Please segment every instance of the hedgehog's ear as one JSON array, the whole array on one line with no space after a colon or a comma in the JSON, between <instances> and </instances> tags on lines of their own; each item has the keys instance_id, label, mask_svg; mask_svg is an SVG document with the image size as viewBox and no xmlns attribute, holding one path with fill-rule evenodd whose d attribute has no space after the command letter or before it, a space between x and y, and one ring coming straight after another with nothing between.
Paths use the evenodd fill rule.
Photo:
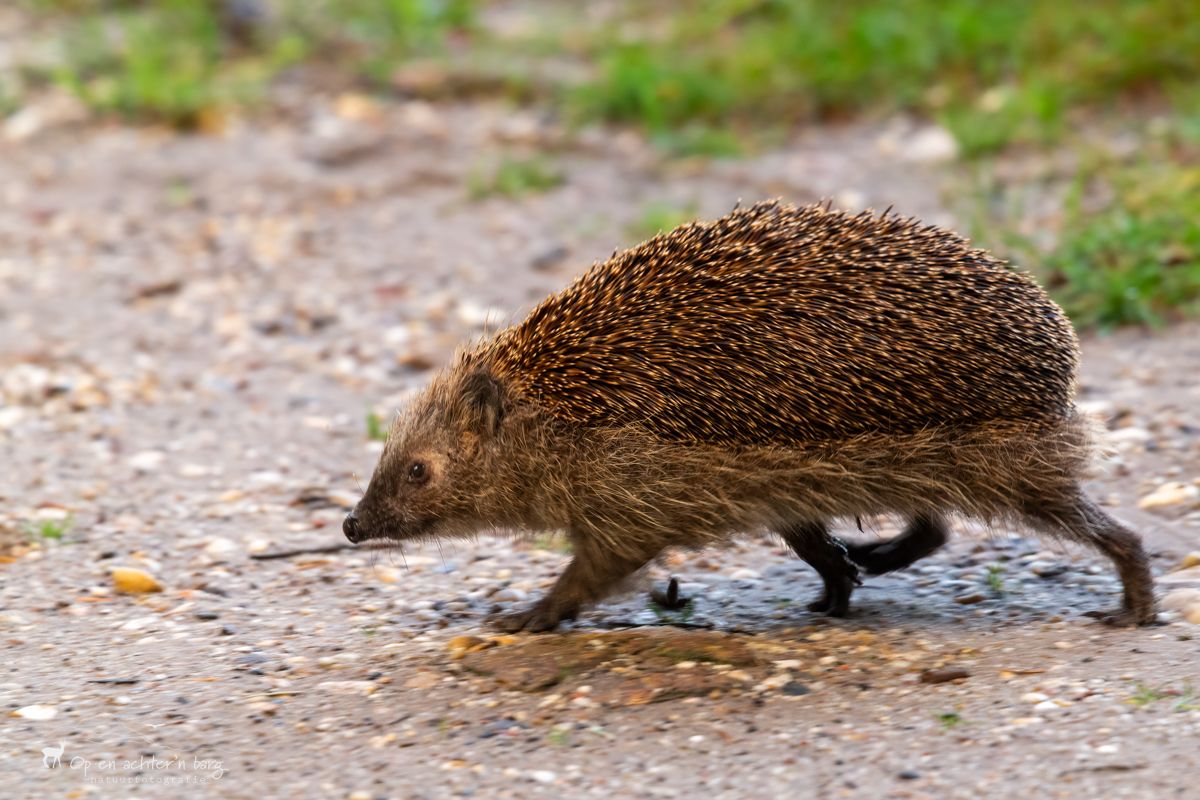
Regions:
<instances>
[{"instance_id":1,"label":"hedgehog's ear","mask_svg":"<svg viewBox=\"0 0 1200 800\"><path fill-rule=\"evenodd\" d=\"M462 390L463 409L466 423L470 429L481 435L493 435L498 431L504 415L503 393L500 382L486 369L481 367L470 372L464 380Z\"/></svg>"}]
</instances>

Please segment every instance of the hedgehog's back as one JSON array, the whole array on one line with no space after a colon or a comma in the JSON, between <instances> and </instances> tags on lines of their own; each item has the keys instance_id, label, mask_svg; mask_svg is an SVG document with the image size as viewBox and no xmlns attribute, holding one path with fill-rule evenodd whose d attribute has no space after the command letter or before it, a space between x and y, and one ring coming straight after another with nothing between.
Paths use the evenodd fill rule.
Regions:
<instances>
[{"instance_id":1,"label":"hedgehog's back","mask_svg":"<svg viewBox=\"0 0 1200 800\"><path fill-rule=\"evenodd\" d=\"M686 225L598 264L567 289L543 302L525 321L499 335L481 353L494 369L559 418L587 425L641 424L669 440L735 444L795 444L872 432L910 432L935 425L970 425L996 420L1061 421L1070 409L1077 353L1073 330L1060 309L1030 280L951 233L897 218L761 203L710 223Z\"/></svg>"}]
</instances>

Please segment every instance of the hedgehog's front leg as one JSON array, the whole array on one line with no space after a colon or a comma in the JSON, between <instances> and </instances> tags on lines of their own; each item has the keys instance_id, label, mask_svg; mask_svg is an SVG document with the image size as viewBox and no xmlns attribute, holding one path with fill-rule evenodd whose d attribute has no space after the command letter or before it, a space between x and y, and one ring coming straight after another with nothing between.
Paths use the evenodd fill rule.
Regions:
<instances>
[{"instance_id":1,"label":"hedgehog's front leg","mask_svg":"<svg viewBox=\"0 0 1200 800\"><path fill-rule=\"evenodd\" d=\"M600 600L656 556L659 548L646 547L627 551L623 548L619 551L606 545L602 538L572 534L571 538L574 557L547 595L527 609L500 617L495 624L506 632L526 631L537 632L553 630L561 620L574 619L582 608Z\"/></svg>"}]
</instances>

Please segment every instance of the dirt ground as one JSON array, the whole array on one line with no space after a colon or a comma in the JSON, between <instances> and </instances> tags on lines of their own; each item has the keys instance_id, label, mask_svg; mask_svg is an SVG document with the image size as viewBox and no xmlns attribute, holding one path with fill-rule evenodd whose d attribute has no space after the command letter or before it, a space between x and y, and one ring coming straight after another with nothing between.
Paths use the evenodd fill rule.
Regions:
<instances>
[{"instance_id":1,"label":"dirt ground","mask_svg":"<svg viewBox=\"0 0 1200 800\"><path fill-rule=\"evenodd\" d=\"M670 556L647 580L678 576L693 605L680 613L652 609L644 592L611 601L555 635L498 637L484 618L537 596L566 561L555 541L490 539L391 553L337 550L263 559L286 551L344 544L339 524L380 449L365 433L368 410L388 416L458 342L502 325L595 260L639 237L630 229L655 203L715 215L764 195L886 208L955 226L942 197L954 177L926 131L904 122L809 132L767 156L721 163L665 162L636 137L599 131L570 136L537 116L502 107L383 106L346 96L296 104L285 118L196 137L108 126L20 131L0 143L0 629L7 657L0 669L2 796L15 798L216 796L233 798L654 797L1154 798L1195 796L1200 697L1200 566L1179 569L1200 545L1200 326L1086 339L1081 401L1109 420L1115 453L1094 492L1147 537L1167 609L1159 627L1113 631L1084 614L1114 604L1119 588L1110 566L1090 554L1011 536L973 537L968 523L952 547L907 572L866 581L849 619L830 620L803 610L818 580L773 542L748 541L728 550ZM561 188L519 199L470 199L470 178L505 153L548 152L567 177ZM113 569L138 568L163 586L157 594L116 593ZM865 536L892 533L891 520L869 520Z\"/></svg>"}]
</instances>

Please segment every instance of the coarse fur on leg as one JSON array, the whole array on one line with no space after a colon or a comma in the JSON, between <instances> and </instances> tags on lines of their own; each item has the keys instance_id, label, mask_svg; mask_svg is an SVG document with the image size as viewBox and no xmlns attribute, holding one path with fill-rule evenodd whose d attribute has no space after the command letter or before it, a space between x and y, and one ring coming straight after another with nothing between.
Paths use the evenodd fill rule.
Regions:
<instances>
[{"instance_id":1,"label":"coarse fur on leg","mask_svg":"<svg viewBox=\"0 0 1200 800\"><path fill-rule=\"evenodd\" d=\"M1116 566L1123 585L1123 607L1100 617L1107 623L1120 626L1151 624L1157 620L1152 577L1147 556L1139 536L1106 513L1076 486L1060 498L1047 502L1043 501L1026 507L1026 515L1032 525L1042 531L1088 545L1109 557Z\"/></svg>"}]
</instances>

